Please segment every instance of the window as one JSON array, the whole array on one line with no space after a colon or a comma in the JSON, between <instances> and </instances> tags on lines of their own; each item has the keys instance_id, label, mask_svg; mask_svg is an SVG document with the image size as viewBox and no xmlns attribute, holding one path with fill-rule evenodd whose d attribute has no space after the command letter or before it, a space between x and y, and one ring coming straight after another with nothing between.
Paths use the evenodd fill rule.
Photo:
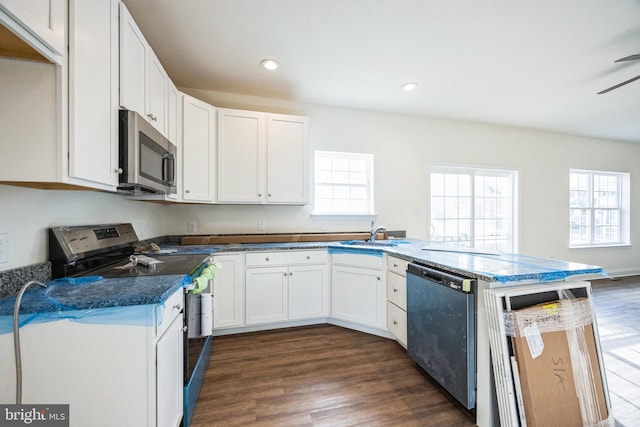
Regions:
<instances>
[{"instance_id":1,"label":"window","mask_svg":"<svg viewBox=\"0 0 640 427\"><path fill-rule=\"evenodd\" d=\"M629 174L623 173L580 170L570 170L570 247L603 246L610 245L629 244L629 221L628 217L629 195Z\"/></svg>"},{"instance_id":2,"label":"window","mask_svg":"<svg viewBox=\"0 0 640 427\"><path fill-rule=\"evenodd\" d=\"M315 151L315 214L344 215L373 215L373 155L337 152Z\"/></svg>"},{"instance_id":3,"label":"window","mask_svg":"<svg viewBox=\"0 0 640 427\"><path fill-rule=\"evenodd\" d=\"M431 240L444 242L481 249L495 250L501 252L516 252L516 202L517 172L500 170L433 167L431 174L431 203L430 216L431 220L430 235Z\"/></svg>"}]
</instances>

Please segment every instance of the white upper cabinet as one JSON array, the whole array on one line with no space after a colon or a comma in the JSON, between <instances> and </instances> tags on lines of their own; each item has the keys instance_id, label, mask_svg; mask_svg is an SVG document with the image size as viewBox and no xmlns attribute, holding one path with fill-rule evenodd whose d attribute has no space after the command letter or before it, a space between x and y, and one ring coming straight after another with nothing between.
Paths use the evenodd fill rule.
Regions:
<instances>
[{"instance_id":1,"label":"white upper cabinet","mask_svg":"<svg viewBox=\"0 0 640 427\"><path fill-rule=\"evenodd\" d=\"M308 197L308 118L302 117L240 110L218 109L218 191L217 200L222 203L281 204L307 204Z\"/></svg>"},{"instance_id":2,"label":"white upper cabinet","mask_svg":"<svg viewBox=\"0 0 640 427\"><path fill-rule=\"evenodd\" d=\"M124 108L135 111L145 117L154 127L167 136L167 75L161 64L127 9L124 4L120 2L120 105Z\"/></svg>"},{"instance_id":3,"label":"white upper cabinet","mask_svg":"<svg viewBox=\"0 0 640 427\"><path fill-rule=\"evenodd\" d=\"M186 202L202 202L209 203L214 202L215 192L215 156L216 126L215 107L185 94L183 98L183 121L182 126L183 130L182 147L182 199Z\"/></svg>"},{"instance_id":4,"label":"white upper cabinet","mask_svg":"<svg viewBox=\"0 0 640 427\"><path fill-rule=\"evenodd\" d=\"M309 160L308 145L308 118L304 117L276 114L267 114L267 202L285 204L305 204L308 200L308 164Z\"/></svg>"},{"instance_id":5,"label":"white upper cabinet","mask_svg":"<svg viewBox=\"0 0 640 427\"><path fill-rule=\"evenodd\" d=\"M62 65L64 60L66 50L65 41L65 23L67 0L0 0L0 23L8 28L36 51L50 61L57 64Z\"/></svg>"},{"instance_id":6,"label":"white upper cabinet","mask_svg":"<svg viewBox=\"0 0 640 427\"><path fill-rule=\"evenodd\" d=\"M264 113L240 110L218 109L218 189L217 200L221 202L244 203L264 203L265 158L265 117Z\"/></svg>"},{"instance_id":7,"label":"white upper cabinet","mask_svg":"<svg viewBox=\"0 0 640 427\"><path fill-rule=\"evenodd\" d=\"M118 56L118 0L70 0L69 7L69 159L69 176L115 187L118 183Z\"/></svg>"}]
</instances>

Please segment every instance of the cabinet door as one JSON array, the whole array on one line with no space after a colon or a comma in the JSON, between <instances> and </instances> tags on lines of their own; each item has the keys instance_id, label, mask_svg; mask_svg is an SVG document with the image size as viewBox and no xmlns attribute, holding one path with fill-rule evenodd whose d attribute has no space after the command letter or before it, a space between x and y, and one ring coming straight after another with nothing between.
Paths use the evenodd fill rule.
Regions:
<instances>
[{"instance_id":1,"label":"cabinet door","mask_svg":"<svg viewBox=\"0 0 640 427\"><path fill-rule=\"evenodd\" d=\"M312 265L310 266L303 266L289 267L289 273L288 290L289 294L288 307L288 316L289 320L309 318L324 317L328 316L328 310L329 302L328 298L329 292L328 285L329 281L328 274L328 269L326 265Z\"/></svg>"},{"instance_id":2,"label":"cabinet door","mask_svg":"<svg viewBox=\"0 0 640 427\"><path fill-rule=\"evenodd\" d=\"M364 325L383 328L383 279L381 270L366 269L348 266L334 265L332 269L332 316Z\"/></svg>"},{"instance_id":3,"label":"cabinet door","mask_svg":"<svg viewBox=\"0 0 640 427\"><path fill-rule=\"evenodd\" d=\"M118 79L117 57L118 35L118 0L71 0L69 4L69 176L111 186L115 189L118 182Z\"/></svg>"},{"instance_id":4,"label":"cabinet door","mask_svg":"<svg viewBox=\"0 0 640 427\"><path fill-rule=\"evenodd\" d=\"M142 115L145 113L145 89L146 71L146 52L148 45L143 35L124 4L120 2L120 105L129 110L135 111Z\"/></svg>"},{"instance_id":5,"label":"cabinet door","mask_svg":"<svg viewBox=\"0 0 640 427\"><path fill-rule=\"evenodd\" d=\"M214 257L214 261L221 266L216 271L216 276L213 283L214 303L214 328L236 327L244 325L244 277L243 254L235 254L231 255L220 255Z\"/></svg>"},{"instance_id":6,"label":"cabinet door","mask_svg":"<svg viewBox=\"0 0 640 427\"><path fill-rule=\"evenodd\" d=\"M297 204L306 204L308 200L308 132L308 117L303 117L274 114L267 114L267 121L267 199L268 203Z\"/></svg>"},{"instance_id":7,"label":"cabinet door","mask_svg":"<svg viewBox=\"0 0 640 427\"><path fill-rule=\"evenodd\" d=\"M183 95L183 138L182 142L183 182L183 200L190 201L212 202L214 199L215 177L214 173L215 157L215 108L190 96Z\"/></svg>"},{"instance_id":8,"label":"cabinet door","mask_svg":"<svg viewBox=\"0 0 640 427\"><path fill-rule=\"evenodd\" d=\"M65 0L0 0L0 22L17 34L37 51L51 61L62 65L65 52L65 20L67 4Z\"/></svg>"},{"instance_id":9,"label":"cabinet door","mask_svg":"<svg viewBox=\"0 0 640 427\"><path fill-rule=\"evenodd\" d=\"M288 271L286 267L271 267L267 268L254 268L246 269L246 325L274 322L287 320L288 303L287 280Z\"/></svg>"},{"instance_id":10,"label":"cabinet door","mask_svg":"<svg viewBox=\"0 0 640 427\"><path fill-rule=\"evenodd\" d=\"M166 123L167 113L167 82L168 78L164 69L153 51L149 48L147 53L146 100L146 105L145 114L149 122L164 135L167 135Z\"/></svg>"},{"instance_id":11,"label":"cabinet door","mask_svg":"<svg viewBox=\"0 0 640 427\"><path fill-rule=\"evenodd\" d=\"M264 129L264 113L238 110L220 109L218 113L218 190L217 201L222 202L249 203L262 203L266 198L264 193L265 189L264 180L265 172Z\"/></svg>"},{"instance_id":12,"label":"cabinet door","mask_svg":"<svg viewBox=\"0 0 640 427\"><path fill-rule=\"evenodd\" d=\"M157 393L156 412L157 416L156 425L160 427L178 427L182 421L183 411L183 317L180 313L158 341L156 347L156 358L157 364L156 377Z\"/></svg>"},{"instance_id":13,"label":"cabinet door","mask_svg":"<svg viewBox=\"0 0 640 427\"><path fill-rule=\"evenodd\" d=\"M167 86L167 121L166 119L167 139L177 146L179 146L178 133L180 114L179 116L180 93L171 80L172 79L166 78Z\"/></svg>"}]
</instances>

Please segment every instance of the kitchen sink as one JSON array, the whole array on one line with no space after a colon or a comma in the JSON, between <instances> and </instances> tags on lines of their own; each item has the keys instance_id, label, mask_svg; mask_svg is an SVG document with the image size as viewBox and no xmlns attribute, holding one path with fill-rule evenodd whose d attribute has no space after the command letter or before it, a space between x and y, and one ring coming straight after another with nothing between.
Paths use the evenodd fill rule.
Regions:
<instances>
[{"instance_id":1,"label":"kitchen sink","mask_svg":"<svg viewBox=\"0 0 640 427\"><path fill-rule=\"evenodd\" d=\"M354 246L358 246L381 247L391 247L396 246L399 244L404 244L408 243L407 241L381 240L371 242L367 240L360 241L362 240L354 240L350 241L339 242L343 245Z\"/></svg>"}]
</instances>

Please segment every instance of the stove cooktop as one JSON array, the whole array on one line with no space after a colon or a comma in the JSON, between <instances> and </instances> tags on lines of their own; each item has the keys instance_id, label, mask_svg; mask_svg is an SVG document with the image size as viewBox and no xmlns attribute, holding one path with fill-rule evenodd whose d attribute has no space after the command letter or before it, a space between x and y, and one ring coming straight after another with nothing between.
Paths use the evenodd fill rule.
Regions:
<instances>
[{"instance_id":1,"label":"stove cooktop","mask_svg":"<svg viewBox=\"0 0 640 427\"><path fill-rule=\"evenodd\" d=\"M149 254L148 256L163 262L155 264L155 269L141 265L129 268L120 269L115 267L126 265L130 263L127 257L118 262L84 273L83 275L90 275L101 276L107 278L122 278L144 276L151 276L177 274L194 275L199 268L208 259L208 255L199 254L197 255L157 255Z\"/></svg>"}]
</instances>

